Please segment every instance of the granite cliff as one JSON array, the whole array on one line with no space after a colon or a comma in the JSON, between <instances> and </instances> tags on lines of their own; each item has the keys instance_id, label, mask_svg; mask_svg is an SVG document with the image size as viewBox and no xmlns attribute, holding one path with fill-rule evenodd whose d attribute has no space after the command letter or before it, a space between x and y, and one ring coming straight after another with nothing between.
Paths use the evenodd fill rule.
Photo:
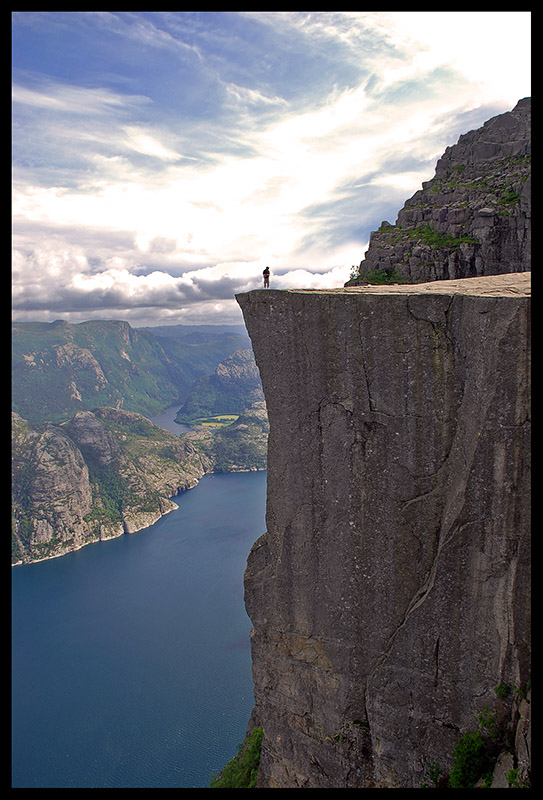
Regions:
<instances>
[{"instance_id":1,"label":"granite cliff","mask_svg":"<svg viewBox=\"0 0 543 800\"><path fill-rule=\"evenodd\" d=\"M493 786L507 786L512 774L522 781L529 779L530 576L529 503L530 274L521 273L406 285L353 287L327 291L256 291L238 295L263 384L269 419L267 529L251 549L245 577L246 607L253 624L252 645L255 705L249 728L263 727L258 788L417 787L458 774L461 745L474 727L484 742L486 769Z\"/></svg>"},{"instance_id":2,"label":"granite cliff","mask_svg":"<svg viewBox=\"0 0 543 800\"><path fill-rule=\"evenodd\" d=\"M409 199L399 213L395 225L385 222L371 235L368 251L347 285L355 285L366 282L414 282L488 275L529 270L531 262L531 179L531 98L524 98L510 111L490 119L480 128L462 135L456 145L448 147L436 166L435 176Z\"/></svg>"},{"instance_id":3,"label":"granite cliff","mask_svg":"<svg viewBox=\"0 0 543 800\"><path fill-rule=\"evenodd\" d=\"M530 782L530 221L530 98L460 138L438 161L434 178L405 203L394 226L385 221L371 237L366 256L343 289L252 292L238 296L260 372L269 416L267 530L251 548L245 576L245 601L250 616L255 704L247 732L263 729L258 788L524 787Z\"/></svg>"}]
</instances>

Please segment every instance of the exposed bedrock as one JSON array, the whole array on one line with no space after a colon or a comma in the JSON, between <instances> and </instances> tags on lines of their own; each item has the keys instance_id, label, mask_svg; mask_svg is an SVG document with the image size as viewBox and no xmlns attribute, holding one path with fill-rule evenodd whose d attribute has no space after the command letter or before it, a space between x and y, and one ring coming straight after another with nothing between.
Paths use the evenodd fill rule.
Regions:
<instances>
[{"instance_id":1,"label":"exposed bedrock","mask_svg":"<svg viewBox=\"0 0 543 800\"><path fill-rule=\"evenodd\" d=\"M259 786L275 788L421 787L429 762L450 770L454 746L462 733L473 726L476 712L485 706L500 719L511 719L511 701L496 698L497 685L526 686L530 671L529 466L529 272L415 285L347 288L329 291L254 291L238 296L261 375L269 417L267 531L253 546L246 571L246 607L253 624L252 651L255 694L254 722L264 727Z\"/></svg>"},{"instance_id":2,"label":"exposed bedrock","mask_svg":"<svg viewBox=\"0 0 543 800\"><path fill-rule=\"evenodd\" d=\"M375 283L379 275L388 282L417 282L527 271L531 270L531 98L524 98L510 111L488 120L482 127L460 136L457 144L447 148L437 163L434 177L428 181L403 206L394 225L384 221L377 231L372 232L367 252L350 284L365 282Z\"/></svg>"}]
</instances>

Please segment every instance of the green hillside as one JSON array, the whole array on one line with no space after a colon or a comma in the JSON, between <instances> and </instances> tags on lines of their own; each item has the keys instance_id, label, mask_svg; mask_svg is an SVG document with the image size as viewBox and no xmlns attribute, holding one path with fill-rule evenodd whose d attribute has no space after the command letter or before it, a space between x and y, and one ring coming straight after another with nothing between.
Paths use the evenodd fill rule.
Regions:
<instances>
[{"instance_id":1,"label":"green hillside","mask_svg":"<svg viewBox=\"0 0 543 800\"><path fill-rule=\"evenodd\" d=\"M106 406L118 407L150 417L187 397L194 381L216 367L220 360L234 351L248 338L237 332L179 330L179 326L174 326L174 333L169 336L167 327L161 329L158 337L150 329L134 329L125 321L92 321L74 324L60 320L52 323L22 322L12 325L12 409L33 424L65 421L79 411Z\"/></svg>"},{"instance_id":2,"label":"green hillside","mask_svg":"<svg viewBox=\"0 0 543 800\"><path fill-rule=\"evenodd\" d=\"M239 415L248 405L264 400L259 371L250 348L238 350L219 363L211 374L200 377L194 383L188 396L176 416L176 421L182 423L191 423L204 417L211 417L221 414Z\"/></svg>"}]
</instances>

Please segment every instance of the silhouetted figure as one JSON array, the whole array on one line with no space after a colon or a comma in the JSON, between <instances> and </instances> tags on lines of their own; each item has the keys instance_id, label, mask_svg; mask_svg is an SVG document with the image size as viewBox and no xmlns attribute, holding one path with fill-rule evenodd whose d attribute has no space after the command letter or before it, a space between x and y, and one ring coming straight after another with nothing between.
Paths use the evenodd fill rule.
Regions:
<instances>
[{"instance_id":1,"label":"silhouetted figure","mask_svg":"<svg viewBox=\"0 0 543 800\"><path fill-rule=\"evenodd\" d=\"M263 270L264 286L264 288L269 288L269 280L270 272L269 267L265 266L267 267Z\"/></svg>"}]
</instances>

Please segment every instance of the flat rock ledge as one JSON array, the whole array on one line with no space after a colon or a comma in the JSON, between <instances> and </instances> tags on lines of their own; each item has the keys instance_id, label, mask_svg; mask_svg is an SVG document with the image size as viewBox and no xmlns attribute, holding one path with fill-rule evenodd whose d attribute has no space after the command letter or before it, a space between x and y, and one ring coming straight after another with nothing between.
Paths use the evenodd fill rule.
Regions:
<instances>
[{"instance_id":1,"label":"flat rock ledge","mask_svg":"<svg viewBox=\"0 0 543 800\"><path fill-rule=\"evenodd\" d=\"M341 294L415 295L422 294L490 296L524 295L528 297L531 293L531 272L522 272L448 280L433 281L415 284L383 284L379 285L371 284L329 289L297 289L285 290L292 293Z\"/></svg>"}]
</instances>

